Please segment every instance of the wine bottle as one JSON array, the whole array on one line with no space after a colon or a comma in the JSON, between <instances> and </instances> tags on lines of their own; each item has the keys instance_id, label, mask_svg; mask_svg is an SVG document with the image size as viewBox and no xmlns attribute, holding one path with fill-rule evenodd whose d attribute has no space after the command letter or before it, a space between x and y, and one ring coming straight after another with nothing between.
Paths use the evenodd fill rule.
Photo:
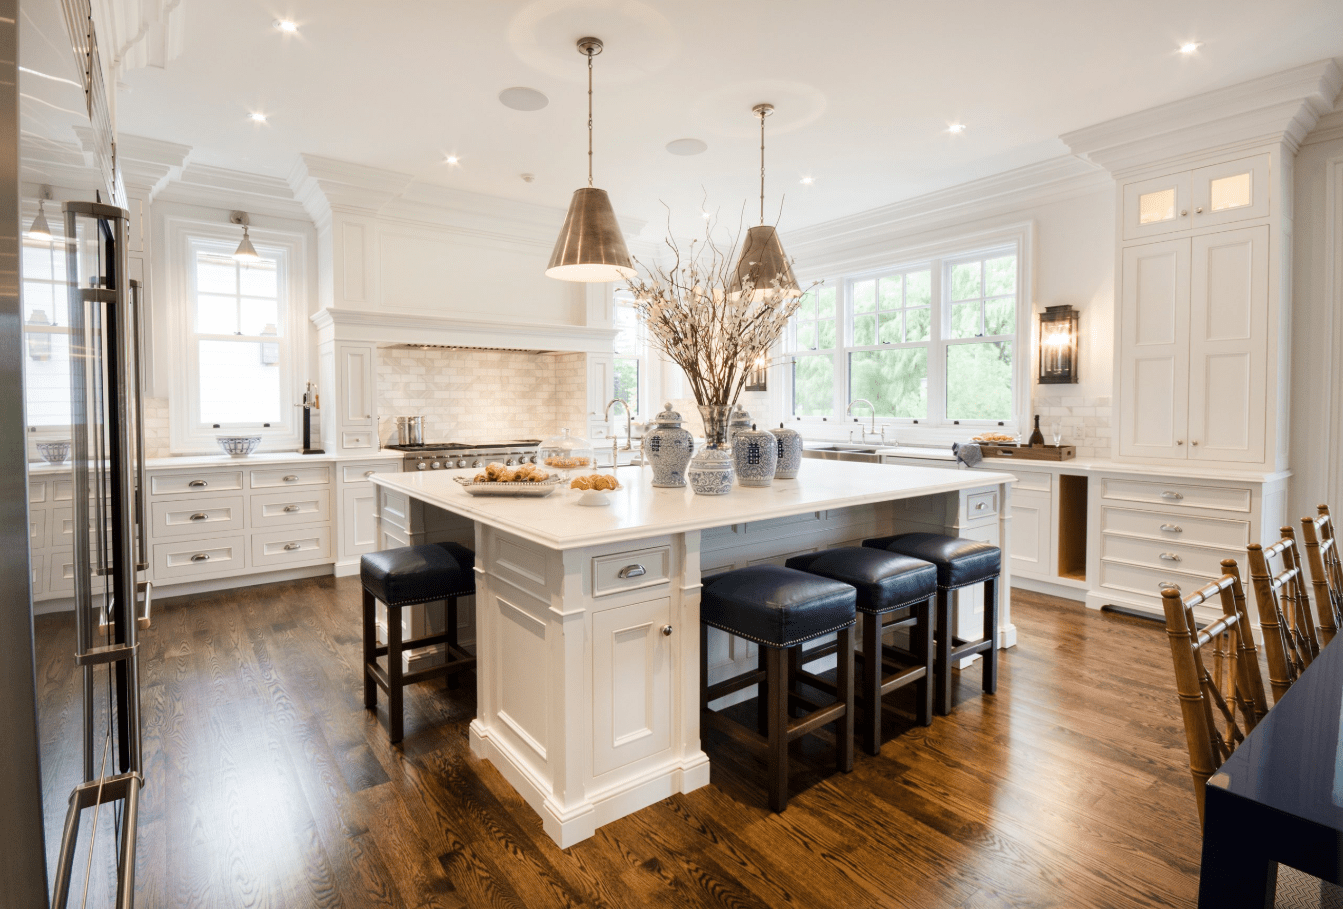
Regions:
<instances>
[{"instance_id":1,"label":"wine bottle","mask_svg":"<svg viewBox=\"0 0 1343 909\"><path fill-rule=\"evenodd\" d=\"M1034 430L1029 438L1028 445L1031 447L1040 446L1044 446L1045 442L1044 437L1040 428L1040 416L1035 414L1034 421Z\"/></svg>"}]
</instances>

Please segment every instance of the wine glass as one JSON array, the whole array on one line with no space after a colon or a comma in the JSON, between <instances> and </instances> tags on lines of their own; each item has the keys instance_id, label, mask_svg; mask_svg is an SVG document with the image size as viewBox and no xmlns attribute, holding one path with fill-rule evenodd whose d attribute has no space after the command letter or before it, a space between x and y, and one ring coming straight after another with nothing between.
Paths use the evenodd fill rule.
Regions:
<instances>
[{"instance_id":1,"label":"wine glass","mask_svg":"<svg viewBox=\"0 0 1343 909\"><path fill-rule=\"evenodd\" d=\"M1053 427L1052 434L1053 443L1055 447L1060 447L1062 436L1062 428L1061 424L1057 424Z\"/></svg>"}]
</instances>

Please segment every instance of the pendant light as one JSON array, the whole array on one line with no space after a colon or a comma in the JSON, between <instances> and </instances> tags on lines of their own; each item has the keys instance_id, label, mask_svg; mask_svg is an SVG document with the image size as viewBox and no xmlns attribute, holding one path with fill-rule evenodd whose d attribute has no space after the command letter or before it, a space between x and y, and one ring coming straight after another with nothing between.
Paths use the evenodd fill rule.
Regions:
<instances>
[{"instance_id":1,"label":"pendant light","mask_svg":"<svg viewBox=\"0 0 1343 909\"><path fill-rule=\"evenodd\" d=\"M773 292L775 279L778 280L781 293L784 298L795 298L802 294L775 228L764 224L765 170L764 158L765 144L765 120L774 111L773 104L763 103L753 107L753 113L759 118L761 126L760 211L760 225L748 230L731 288L733 294L740 295L744 281L751 278L753 301L759 301Z\"/></svg>"},{"instance_id":2,"label":"pendant light","mask_svg":"<svg viewBox=\"0 0 1343 909\"><path fill-rule=\"evenodd\" d=\"M636 273L607 193L593 186L592 165L593 142L592 95L593 57L602 51L603 45L598 38L586 37L578 40L577 49L588 58L588 185L574 192L568 212L545 273L550 277L568 281L594 283L624 280L634 277Z\"/></svg>"},{"instance_id":3,"label":"pendant light","mask_svg":"<svg viewBox=\"0 0 1343 909\"><path fill-rule=\"evenodd\" d=\"M49 186L43 185L40 190L39 201L39 211L28 232L29 237L37 239L48 240L53 239L44 212L44 201L52 199L52 191Z\"/></svg>"},{"instance_id":4,"label":"pendant light","mask_svg":"<svg viewBox=\"0 0 1343 909\"><path fill-rule=\"evenodd\" d=\"M250 219L246 212L235 211L230 214L230 223L242 225L244 233L243 238L233 255L234 259L245 265L259 261L260 257L250 240L249 229Z\"/></svg>"}]
</instances>

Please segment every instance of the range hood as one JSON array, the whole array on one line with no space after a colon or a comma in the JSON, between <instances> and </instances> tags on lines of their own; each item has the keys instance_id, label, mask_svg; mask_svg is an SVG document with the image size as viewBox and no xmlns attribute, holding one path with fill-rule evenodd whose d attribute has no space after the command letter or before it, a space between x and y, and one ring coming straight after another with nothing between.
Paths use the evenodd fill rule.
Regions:
<instances>
[{"instance_id":1,"label":"range hood","mask_svg":"<svg viewBox=\"0 0 1343 909\"><path fill-rule=\"evenodd\" d=\"M616 329L560 324L493 320L431 314L324 308L310 318L318 333L318 342L343 341L371 342L380 347L397 347L415 349L434 348L521 351L535 353L610 353L617 333Z\"/></svg>"}]
</instances>

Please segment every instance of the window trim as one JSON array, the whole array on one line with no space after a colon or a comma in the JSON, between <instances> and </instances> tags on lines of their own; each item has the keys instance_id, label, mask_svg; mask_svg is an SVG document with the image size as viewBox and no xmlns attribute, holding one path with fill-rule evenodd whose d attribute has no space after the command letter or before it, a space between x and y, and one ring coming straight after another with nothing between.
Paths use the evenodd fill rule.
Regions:
<instances>
[{"instance_id":1,"label":"window trim","mask_svg":"<svg viewBox=\"0 0 1343 909\"><path fill-rule=\"evenodd\" d=\"M169 355L172 383L169 389L170 449L173 454L217 453L216 435L227 434L228 426L216 431L199 419L199 377L196 348L192 341L209 335L195 335L192 330L195 295L195 263L197 250L210 247L231 252L240 238L237 226L185 217L166 218L168 291L165 301L169 318L169 336L176 340ZM292 450L300 444L297 391L302 377L308 375L308 349L307 320L309 307L306 288L307 238L299 233L252 226L249 235L260 252L281 255L278 279L282 294L283 330L280 340L280 418L268 428L247 426L245 432L263 437L258 450Z\"/></svg>"},{"instance_id":2,"label":"window trim","mask_svg":"<svg viewBox=\"0 0 1343 909\"><path fill-rule=\"evenodd\" d=\"M637 403L631 418L637 422L647 422L661 410L660 406L650 408L651 374L651 366L652 358L647 326L634 306L634 299L632 295L618 291L613 295L612 308L612 327L617 325L616 311L623 308L631 311L634 315L639 354L623 354L614 351L614 338L612 342L613 347L611 377L609 392L615 398L616 360L636 360L638 374Z\"/></svg>"},{"instance_id":3,"label":"window trim","mask_svg":"<svg viewBox=\"0 0 1343 909\"><path fill-rule=\"evenodd\" d=\"M68 295L69 285L67 280L36 278L21 274L19 284L23 374L24 378L25 430L33 439L62 438L70 435L70 425L68 421L61 423L32 423L32 402L28 396L31 391L28 380L30 339L35 335L62 336L67 339L67 351L66 358L68 367L68 340L70 336L69 318L67 312L67 326L53 324L44 326L30 324L27 320L26 313L28 302L24 297L24 285L29 283L49 285ZM49 240L31 239L22 231L20 237L20 256L22 259L24 246L40 247L48 250L53 257L64 256L63 222L53 227L53 238ZM21 223L28 223L28 218L25 214ZM49 319L55 314L48 313Z\"/></svg>"}]
</instances>

